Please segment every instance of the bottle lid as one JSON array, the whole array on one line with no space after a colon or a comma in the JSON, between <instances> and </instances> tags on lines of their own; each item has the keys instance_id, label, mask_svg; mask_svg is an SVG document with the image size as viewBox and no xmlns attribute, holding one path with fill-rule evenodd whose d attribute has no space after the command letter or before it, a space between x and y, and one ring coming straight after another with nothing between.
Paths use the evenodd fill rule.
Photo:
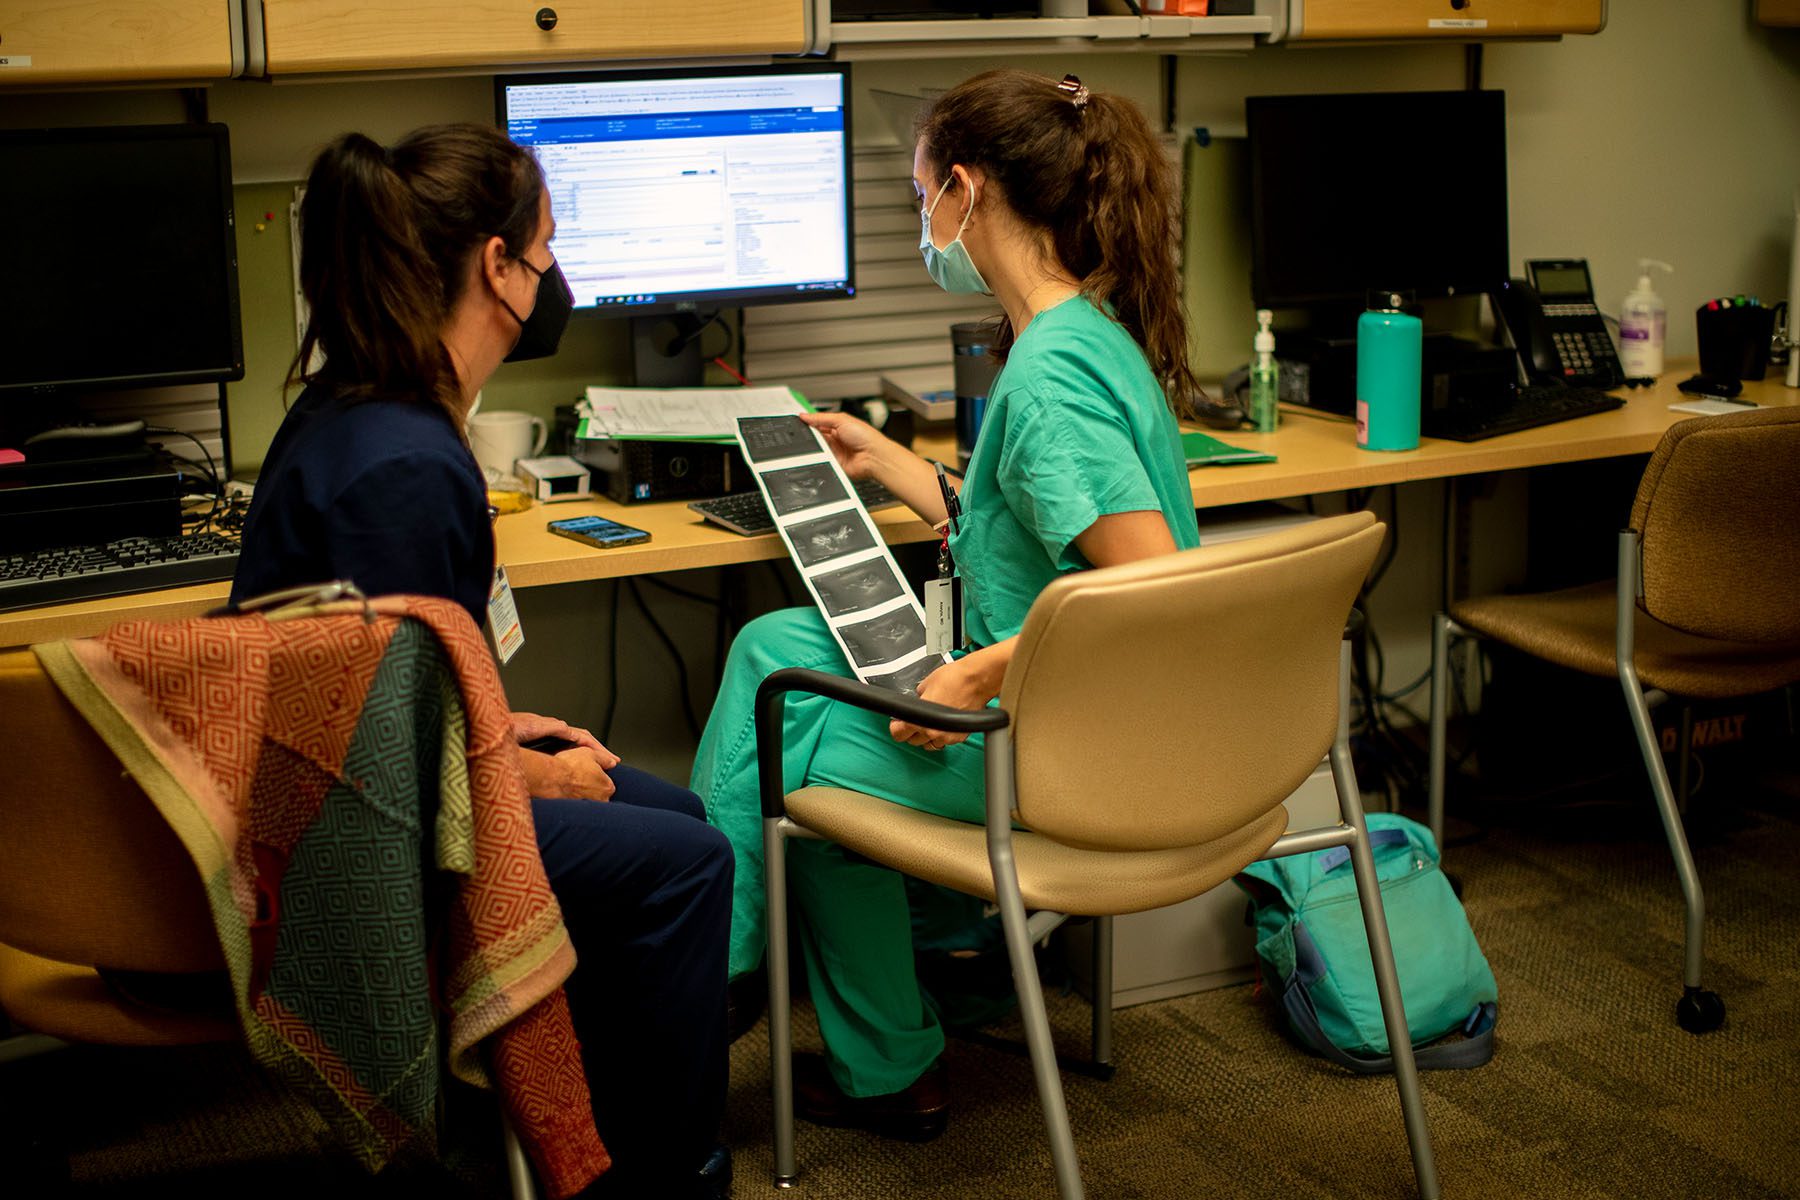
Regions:
<instances>
[{"instance_id":1,"label":"bottle lid","mask_svg":"<svg viewBox=\"0 0 1800 1200\"><path fill-rule=\"evenodd\" d=\"M1253 350L1258 353L1273 352L1275 348L1275 340L1271 329L1272 313L1269 309L1259 309L1256 314L1259 324L1259 328L1253 342Z\"/></svg>"},{"instance_id":2,"label":"bottle lid","mask_svg":"<svg viewBox=\"0 0 1800 1200\"><path fill-rule=\"evenodd\" d=\"M1375 289L1368 292L1366 307L1369 311L1400 312L1413 301L1412 292L1400 290Z\"/></svg>"}]
</instances>

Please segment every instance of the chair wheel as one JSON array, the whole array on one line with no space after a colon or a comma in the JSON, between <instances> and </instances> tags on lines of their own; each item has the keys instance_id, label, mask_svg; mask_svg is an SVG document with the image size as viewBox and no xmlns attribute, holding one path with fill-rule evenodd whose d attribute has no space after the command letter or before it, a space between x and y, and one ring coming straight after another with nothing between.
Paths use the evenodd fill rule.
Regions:
<instances>
[{"instance_id":1,"label":"chair wheel","mask_svg":"<svg viewBox=\"0 0 1800 1200\"><path fill-rule=\"evenodd\" d=\"M1725 1006L1717 993L1697 987L1688 987L1677 1005L1676 1015L1678 1023L1683 1030L1696 1035L1716 1030L1722 1025L1725 1015Z\"/></svg>"}]
</instances>

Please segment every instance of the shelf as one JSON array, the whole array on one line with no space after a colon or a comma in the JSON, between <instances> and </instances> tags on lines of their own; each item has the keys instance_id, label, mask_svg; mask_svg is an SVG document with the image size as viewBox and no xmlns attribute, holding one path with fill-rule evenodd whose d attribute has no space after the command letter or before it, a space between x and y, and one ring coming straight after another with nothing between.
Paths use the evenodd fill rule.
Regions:
<instances>
[{"instance_id":1,"label":"shelf","mask_svg":"<svg viewBox=\"0 0 1800 1200\"><path fill-rule=\"evenodd\" d=\"M936 57L1067 51L1072 44L1108 52L1147 50L1155 52L1250 50L1258 36L1273 32L1273 19L1267 16L1178 17L1090 16L953 20L832 22L829 43L833 57L840 59L902 59L928 54Z\"/></svg>"}]
</instances>

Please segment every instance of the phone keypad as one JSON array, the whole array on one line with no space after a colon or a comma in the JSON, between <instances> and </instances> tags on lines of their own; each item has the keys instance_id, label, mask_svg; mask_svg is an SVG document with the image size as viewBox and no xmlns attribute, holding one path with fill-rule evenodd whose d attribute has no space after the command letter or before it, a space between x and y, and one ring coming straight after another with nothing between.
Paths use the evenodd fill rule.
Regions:
<instances>
[{"instance_id":1,"label":"phone keypad","mask_svg":"<svg viewBox=\"0 0 1800 1200\"><path fill-rule=\"evenodd\" d=\"M1551 337L1565 377L1584 376L1606 373L1614 356L1609 337L1603 330L1553 331Z\"/></svg>"}]
</instances>

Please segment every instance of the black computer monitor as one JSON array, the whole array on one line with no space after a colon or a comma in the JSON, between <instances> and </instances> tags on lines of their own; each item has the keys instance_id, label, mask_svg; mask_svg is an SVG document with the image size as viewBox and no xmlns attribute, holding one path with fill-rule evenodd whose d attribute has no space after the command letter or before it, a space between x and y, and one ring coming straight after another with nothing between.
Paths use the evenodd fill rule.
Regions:
<instances>
[{"instance_id":1,"label":"black computer monitor","mask_svg":"<svg viewBox=\"0 0 1800 1200\"><path fill-rule=\"evenodd\" d=\"M0 130L0 231L4 231L4 272L0 274L0 403L10 396L241 379L243 362L228 135L222 124Z\"/></svg>"},{"instance_id":2,"label":"black computer monitor","mask_svg":"<svg viewBox=\"0 0 1800 1200\"><path fill-rule=\"evenodd\" d=\"M1276 308L1363 302L1371 289L1410 290L1422 299L1491 291L1506 281L1509 266L1504 95L1498 90L1249 97L1246 102L1252 193L1252 295L1258 307Z\"/></svg>"},{"instance_id":3,"label":"black computer monitor","mask_svg":"<svg viewBox=\"0 0 1800 1200\"><path fill-rule=\"evenodd\" d=\"M854 294L848 66L842 64L795 63L772 66L619 71L503 77L496 80L498 118L510 138L534 151L546 175L557 225L553 249L580 308L627 316L716 310L723 307L846 298Z\"/></svg>"}]
</instances>

